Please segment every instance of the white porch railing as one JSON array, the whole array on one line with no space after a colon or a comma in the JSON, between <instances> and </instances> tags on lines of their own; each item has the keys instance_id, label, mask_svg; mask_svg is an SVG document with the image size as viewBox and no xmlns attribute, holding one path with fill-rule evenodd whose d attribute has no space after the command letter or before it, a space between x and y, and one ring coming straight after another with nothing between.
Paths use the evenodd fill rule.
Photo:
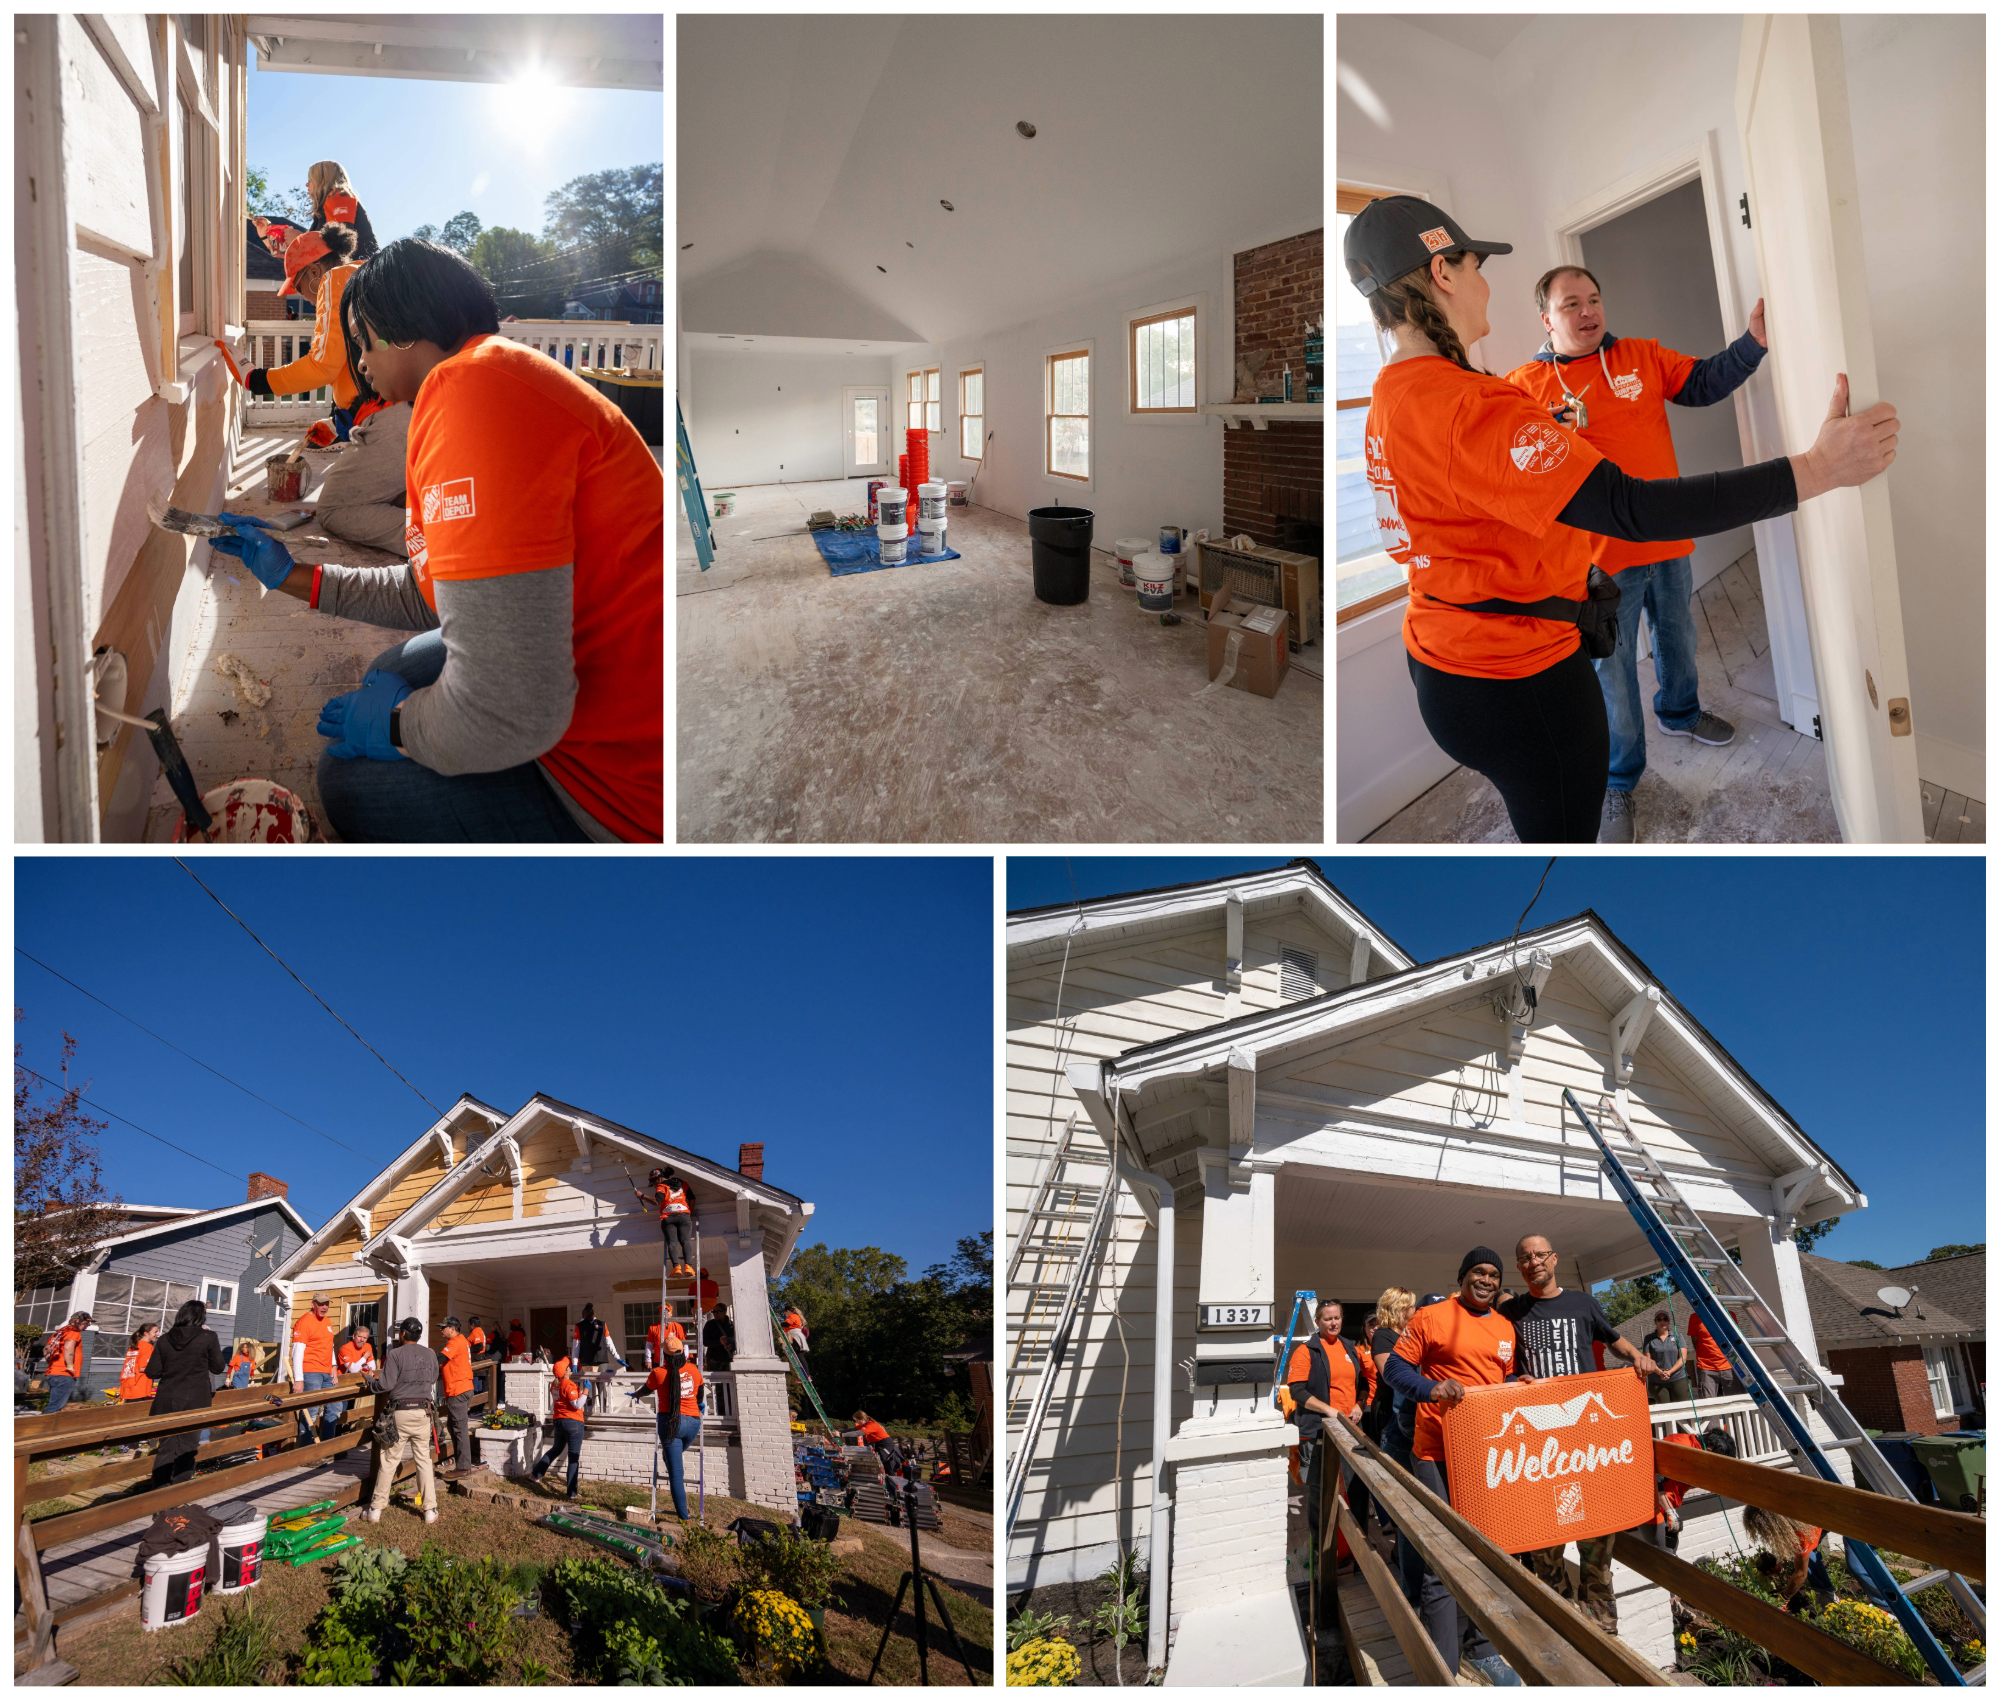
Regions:
<instances>
[{"instance_id":1,"label":"white porch railing","mask_svg":"<svg viewBox=\"0 0 2000 1700\"><path fill-rule=\"evenodd\" d=\"M605 321L514 320L501 323L500 333L560 361L571 370L625 367L641 370L663 370L664 327ZM238 360L246 373L252 366L275 367L291 363L309 351L313 333L312 320L254 321L246 326L247 357ZM244 426L293 424L325 417L334 405L330 387L270 400L242 393Z\"/></svg>"},{"instance_id":2,"label":"white porch railing","mask_svg":"<svg viewBox=\"0 0 2000 1700\"><path fill-rule=\"evenodd\" d=\"M503 1367L503 1401L546 1422L552 1411L549 1367L542 1365L507 1365ZM705 1376L707 1394L705 1422L734 1425L738 1417L733 1372L717 1371ZM644 1367L615 1372L609 1379L610 1396L602 1406L608 1414L646 1414L651 1405L628 1405L625 1398L645 1380Z\"/></svg>"}]
</instances>

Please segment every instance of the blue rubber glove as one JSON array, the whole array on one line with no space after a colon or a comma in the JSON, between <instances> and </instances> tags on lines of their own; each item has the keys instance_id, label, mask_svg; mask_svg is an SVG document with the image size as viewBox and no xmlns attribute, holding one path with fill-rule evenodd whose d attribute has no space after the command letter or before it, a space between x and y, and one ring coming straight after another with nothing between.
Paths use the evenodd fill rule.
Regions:
<instances>
[{"instance_id":1,"label":"blue rubber glove","mask_svg":"<svg viewBox=\"0 0 2000 1700\"><path fill-rule=\"evenodd\" d=\"M389 741L390 710L411 694L412 687L399 674L378 668L367 673L359 690L331 698L323 706L316 729L320 735L334 740L329 753L342 760L365 758L384 761L407 759Z\"/></svg>"},{"instance_id":2,"label":"blue rubber glove","mask_svg":"<svg viewBox=\"0 0 2000 1700\"><path fill-rule=\"evenodd\" d=\"M277 590L297 565L284 545L271 536L264 522L245 517L226 515L220 516L231 521L235 535L209 539L211 552L232 556L242 560L256 579L268 589Z\"/></svg>"}]
</instances>

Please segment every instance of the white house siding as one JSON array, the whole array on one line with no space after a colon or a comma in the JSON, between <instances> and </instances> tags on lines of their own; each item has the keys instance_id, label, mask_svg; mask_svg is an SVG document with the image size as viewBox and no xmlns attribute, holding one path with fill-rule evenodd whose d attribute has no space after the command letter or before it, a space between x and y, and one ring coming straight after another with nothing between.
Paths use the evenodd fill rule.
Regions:
<instances>
[{"instance_id":1,"label":"white house siding","mask_svg":"<svg viewBox=\"0 0 2000 1700\"><path fill-rule=\"evenodd\" d=\"M1011 1245L1072 1113L1078 1113L1083 1148L1103 1152L1061 1072L1070 1063L1112 1057L1139 1045L1212 1026L1230 1016L1281 1007L1280 949L1287 945L1317 954L1319 992L1346 986L1353 942L1332 935L1294 911L1267 918L1245 917L1242 992L1232 1013L1224 986L1225 925L1220 904L1193 926L1158 939L1071 952L1065 974L1060 958L1009 969L1007 1234ZM1089 1294L1040 1440L1009 1550L1009 1586L1092 1575L1109 1563L1119 1545L1143 1541L1150 1532L1155 1239L1129 1189L1120 1188L1112 1239L1095 1289ZM1176 1359L1192 1355L1201 1241L1201 1209L1191 1197L1176 1215ZM1022 1294L1008 1294L1009 1344L1017 1336ZM1174 1420L1185 1420L1193 1402L1177 1376ZM1054 1019L1059 978L1066 1023Z\"/></svg>"}]
</instances>

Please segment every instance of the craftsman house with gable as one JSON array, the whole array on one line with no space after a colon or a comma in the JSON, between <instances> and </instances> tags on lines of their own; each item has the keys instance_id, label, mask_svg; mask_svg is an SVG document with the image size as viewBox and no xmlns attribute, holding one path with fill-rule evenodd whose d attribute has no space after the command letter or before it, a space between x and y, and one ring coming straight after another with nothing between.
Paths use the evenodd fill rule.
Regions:
<instances>
[{"instance_id":1,"label":"craftsman house with gable","mask_svg":"<svg viewBox=\"0 0 2000 1700\"><path fill-rule=\"evenodd\" d=\"M744 1146L735 1169L540 1094L511 1115L465 1095L364 1186L261 1285L283 1306L283 1329L323 1290L338 1328L367 1320L377 1332L410 1315L426 1322L425 1343L435 1345L445 1316L479 1317L490 1334L519 1317L533 1342L560 1356L585 1303L591 1303L636 1371L620 1377L603 1415L593 1412L581 1467L585 1478L644 1480L653 1445L650 1408L617 1396L643 1378L645 1332L661 1315L663 1247L656 1214L632 1195L650 1168L672 1164L686 1180L697 1224L704 1311L719 1299L735 1321L739 1349L728 1370L709 1372L710 1406L703 1428L703 1479L719 1491L790 1512L797 1508L784 1362L773 1340L767 1287L789 1258L815 1207L763 1179L761 1146ZM545 1366L504 1368L504 1401L539 1418L549 1415ZM692 1341L699 1333L693 1295L682 1280L667 1299Z\"/></svg>"},{"instance_id":2,"label":"craftsman house with gable","mask_svg":"<svg viewBox=\"0 0 2000 1700\"><path fill-rule=\"evenodd\" d=\"M1386 1286L1450 1292L1465 1248L1545 1233L1561 1254L1561 1283L1581 1288L1658 1269L1658 1260L1600 1168L1596 1148L1561 1101L1566 1088L1588 1107L1607 1095L1773 1308L1808 1362L1819 1359L1793 1227L1866 1207L1861 1190L1593 912L1418 964L1306 861L1286 868L1016 913L1008 918L1009 1448L1021 1447L1056 1313L1049 1297L1081 1262L1087 1271L1080 1309L1009 1517L1009 1591L1096 1575L1123 1545L1155 1560L1148 1663L1174 1684L1299 1683L1307 1666L1286 1557L1303 1533L1288 1505L1287 1454L1298 1436L1272 1404L1273 1346L1301 1289L1341 1300L1351 1338ZM1674 1663L1667 1596L1618 1565L1620 1637L1661 1668ZM1749 1461L1789 1462L1749 1397L1739 1395L1653 1413L1656 1433L1681 1419L1725 1423ZM1679 1556L1692 1561L1742 1540L1737 1511L1690 1491ZM1101 1261L1075 1255L1114 1149L1118 1176Z\"/></svg>"}]
</instances>

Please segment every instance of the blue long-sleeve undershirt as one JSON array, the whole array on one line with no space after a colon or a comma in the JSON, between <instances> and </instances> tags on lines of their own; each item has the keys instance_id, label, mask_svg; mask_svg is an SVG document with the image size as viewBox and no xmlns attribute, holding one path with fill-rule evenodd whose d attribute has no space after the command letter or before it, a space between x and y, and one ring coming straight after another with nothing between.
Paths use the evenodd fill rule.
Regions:
<instances>
[{"instance_id":1,"label":"blue long-sleeve undershirt","mask_svg":"<svg viewBox=\"0 0 2000 1700\"><path fill-rule=\"evenodd\" d=\"M1406 1395L1418 1403L1433 1402L1435 1390L1440 1384L1423 1376L1414 1364L1393 1351L1386 1358L1383 1372L1392 1389ZM1510 1381L1518 1379L1518 1374L1511 1374L1504 1379Z\"/></svg>"},{"instance_id":2,"label":"blue long-sleeve undershirt","mask_svg":"<svg viewBox=\"0 0 2000 1700\"><path fill-rule=\"evenodd\" d=\"M1697 362L1679 391L1670 399L1677 405L1688 407L1707 406L1726 398L1755 372L1767 352L1747 329L1741 336L1720 352Z\"/></svg>"}]
</instances>

